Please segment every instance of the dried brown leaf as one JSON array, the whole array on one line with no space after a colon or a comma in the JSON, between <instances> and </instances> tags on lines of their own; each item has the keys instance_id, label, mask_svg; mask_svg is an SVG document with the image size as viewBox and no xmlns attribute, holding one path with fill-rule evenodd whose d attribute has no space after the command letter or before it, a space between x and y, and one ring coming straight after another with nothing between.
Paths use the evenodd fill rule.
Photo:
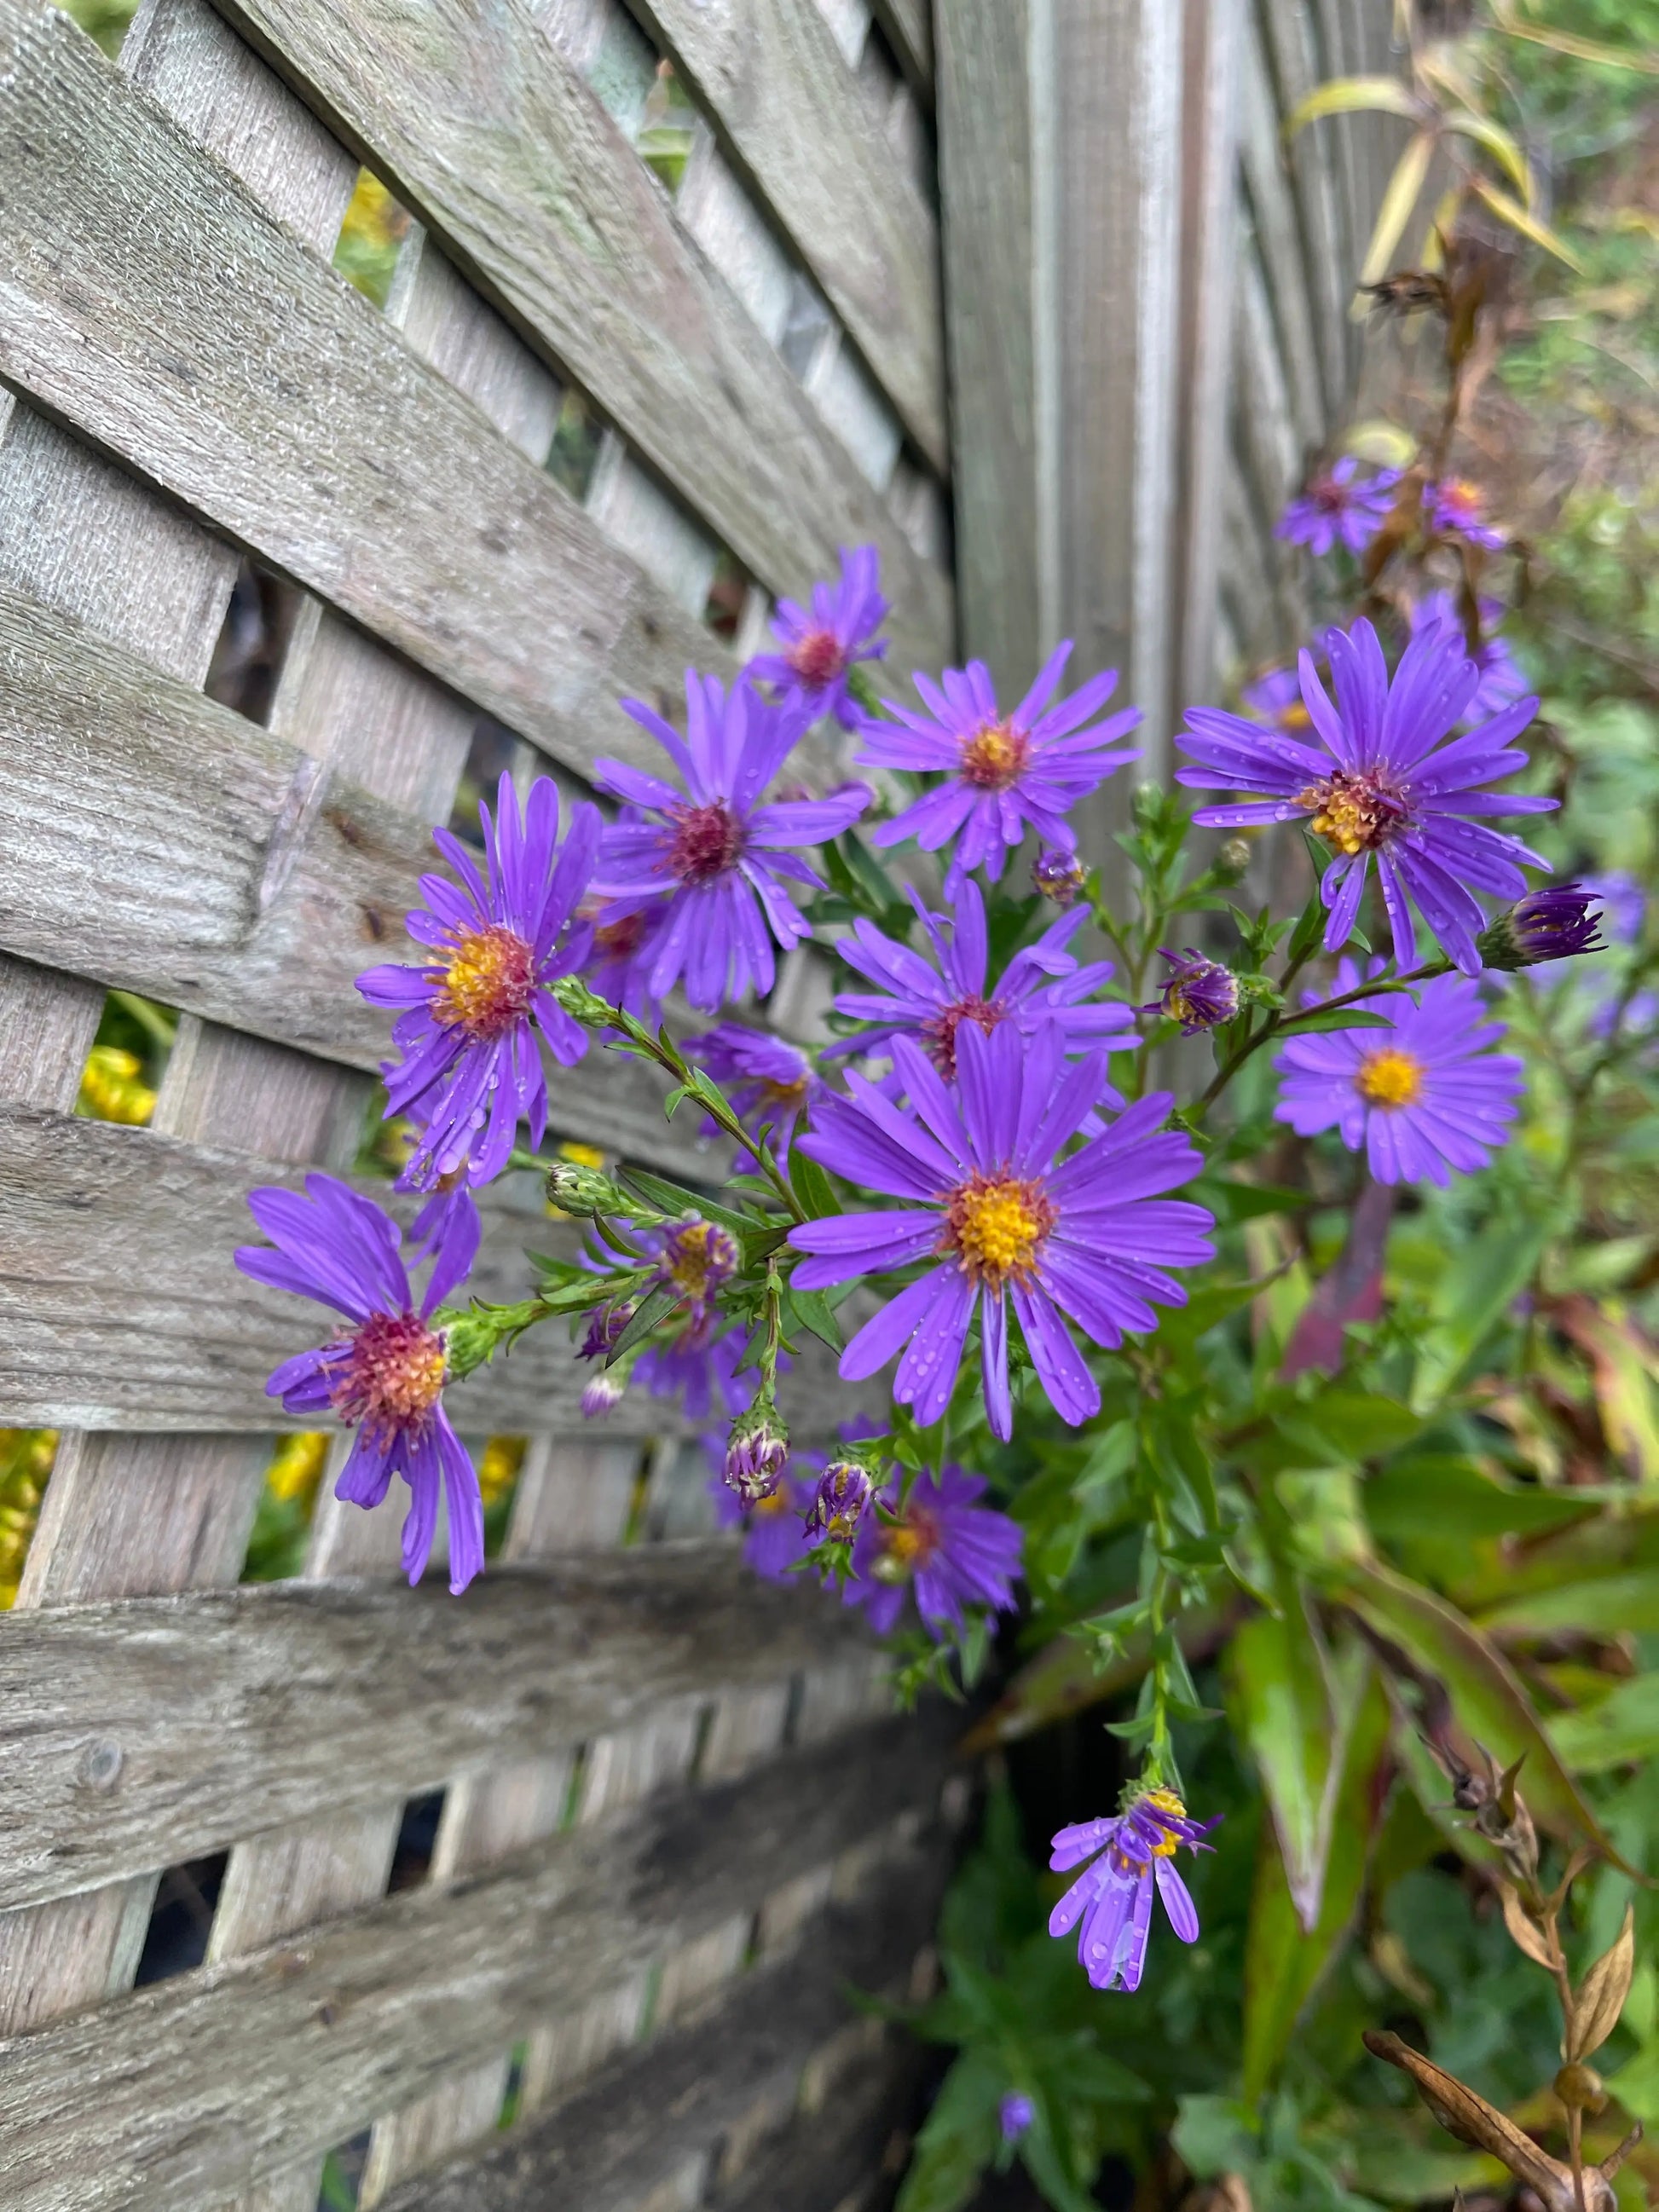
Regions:
<instances>
[{"instance_id":1,"label":"dried brown leaf","mask_svg":"<svg viewBox=\"0 0 1659 2212\"><path fill-rule=\"evenodd\" d=\"M1547 1971L1554 1972L1556 1960L1546 1933L1528 1914L1514 1886L1505 1882L1499 1884L1504 1919L1511 1938L1525 1954Z\"/></svg>"},{"instance_id":2,"label":"dried brown leaf","mask_svg":"<svg viewBox=\"0 0 1659 2212\"><path fill-rule=\"evenodd\" d=\"M1570 2062L1585 2060L1605 2042L1618 2022L1631 1985L1634 1965L1633 1907L1627 1905L1624 1923L1613 1946L1591 1966L1575 1996L1565 2040L1565 2055Z\"/></svg>"}]
</instances>

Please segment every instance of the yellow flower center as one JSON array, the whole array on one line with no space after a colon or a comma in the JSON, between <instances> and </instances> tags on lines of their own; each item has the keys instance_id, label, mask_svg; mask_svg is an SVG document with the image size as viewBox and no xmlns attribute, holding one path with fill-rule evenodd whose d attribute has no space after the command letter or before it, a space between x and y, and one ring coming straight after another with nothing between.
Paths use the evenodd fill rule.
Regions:
<instances>
[{"instance_id":1,"label":"yellow flower center","mask_svg":"<svg viewBox=\"0 0 1659 2212\"><path fill-rule=\"evenodd\" d=\"M1305 787L1296 794L1296 802L1312 812L1310 829L1336 851L1349 856L1382 846L1405 823L1407 809L1401 797L1374 777L1339 769L1328 778Z\"/></svg>"},{"instance_id":2,"label":"yellow flower center","mask_svg":"<svg viewBox=\"0 0 1659 2212\"><path fill-rule=\"evenodd\" d=\"M1000 790L1007 788L1016 781L1029 764L1030 750L1027 735L1005 722L983 725L963 746L960 771L964 781L979 789Z\"/></svg>"},{"instance_id":3,"label":"yellow flower center","mask_svg":"<svg viewBox=\"0 0 1659 2212\"><path fill-rule=\"evenodd\" d=\"M939 1546L943 1533L935 1514L914 1502L906 1510L905 1518L894 1525L882 1527L879 1535L879 1547L870 1569L875 1579L890 1586L905 1583L930 1559Z\"/></svg>"},{"instance_id":4,"label":"yellow flower center","mask_svg":"<svg viewBox=\"0 0 1659 2212\"><path fill-rule=\"evenodd\" d=\"M1310 726L1312 718L1304 702L1297 698L1280 711L1279 722L1281 728L1287 732L1299 731Z\"/></svg>"},{"instance_id":5,"label":"yellow flower center","mask_svg":"<svg viewBox=\"0 0 1659 2212\"><path fill-rule=\"evenodd\" d=\"M690 1304L700 1304L714 1287L726 1280L734 1271L739 1257L734 1240L726 1230L712 1223L696 1221L678 1226L669 1233L665 1248L664 1274Z\"/></svg>"},{"instance_id":6,"label":"yellow flower center","mask_svg":"<svg viewBox=\"0 0 1659 2212\"><path fill-rule=\"evenodd\" d=\"M1042 1243L1054 1225L1058 1212L1040 1181L1000 1173L975 1175L952 1193L947 1212L947 1228L940 1249L956 1252L970 1279L999 1290L1010 1278L1024 1285L1032 1274Z\"/></svg>"},{"instance_id":7,"label":"yellow flower center","mask_svg":"<svg viewBox=\"0 0 1659 2212\"><path fill-rule=\"evenodd\" d=\"M1416 1055L1395 1047L1385 1047L1365 1054L1355 1079L1357 1090L1369 1103L1391 1110L1415 1104L1422 1096L1426 1071L1424 1064Z\"/></svg>"},{"instance_id":8,"label":"yellow flower center","mask_svg":"<svg viewBox=\"0 0 1659 2212\"><path fill-rule=\"evenodd\" d=\"M517 933L502 924L490 924L483 929L460 933L448 954L441 955L445 972L432 1000L434 1012L441 1024L459 1028L477 1042L493 1042L530 1012L537 987L533 950Z\"/></svg>"}]
</instances>

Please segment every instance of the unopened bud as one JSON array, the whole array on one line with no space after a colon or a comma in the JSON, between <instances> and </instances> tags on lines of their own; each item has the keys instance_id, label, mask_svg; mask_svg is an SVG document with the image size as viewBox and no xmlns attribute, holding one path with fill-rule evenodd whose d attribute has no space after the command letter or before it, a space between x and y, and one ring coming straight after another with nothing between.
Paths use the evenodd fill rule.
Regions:
<instances>
[{"instance_id":1,"label":"unopened bud","mask_svg":"<svg viewBox=\"0 0 1659 2212\"><path fill-rule=\"evenodd\" d=\"M1216 854L1212 865L1212 872L1217 881L1224 884L1238 882L1247 872L1252 855L1252 848L1249 841L1239 836L1224 840Z\"/></svg>"},{"instance_id":2,"label":"unopened bud","mask_svg":"<svg viewBox=\"0 0 1659 2212\"><path fill-rule=\"evenodd\" d=\"M616 1025L617 1010L573 975L554 979L549 987L561 1007L584 1026L601 1030Z\"/></svg>"},{"instance_id":3,"label":"unopened bud","mask_svg":"<svg viewBox=\"0 0 1659 2212\"><path fill-rule=\"evenodd\" d=\"M585 1360L601 1358L610 1352L622 1336L635 1310L630 1301L617 1301L594 1310L589 1316L586 1332L577 1356Z\"/></svg>"},{"instance_id":4,"label":"unopened bud","mask_svg":"<svg viewBox=\"0 0 1659 2212\"><path fill-rule=\"evenodd\" d=\"M1161 949L1160 955L1173 969L1158 1000L1143 1011L1157 1011L1181 1024L1183 1035L1190 1036L1212 1030L1233 1019L1239 1008L1238 981L1227 968L1188 948L1182 955Z\"/></svg>"},{"instance_id":5,"label":"unopened bud","mask_svg":"<svg viewBox=\"0 0 1659 2212\"><path fill-rule=\"evenodd\" d=\"M1605 948L1597 933L1601 917L1595 894L1575 883L1529 892L1499 916L1476 939L1477 951L1486 967L1509 971Z\"/></svg>"},{"instance_id":6,"label":"unopened bud","mask_svg":"<svg viewBox=\"0 0 1659 2212\"><path fill-rule=\"evenodd\" d=\"M805 1520L806 1533L813 1539L850 1542L869 1504L873 1487L868 1470L855 1462L834 1460L823 1469Z\"/></svg>"},{"instance_id":7,"label":"unopened bud","mask_svg":"<svg viewBox=\"0 0 1659 2212\"><path fill-rule=\"evenodd\" d=\"M626 1203L615 1184L601 1171L582 1163L561 1159L553 1164L546 1177L546 1195L550 1203L567 1213L580 1216L620 1212Z\"/></svg>"},{"instance_id":8,"label":"unopened bud","mask_svg":"<svg viewBox=\"0 0 1659 2212\"><path fill-rule=\"evenodd\" d=\"M1041 895L1062 908L1069 907L1081 892L1086 878L1085 866L1076 853L1062 847L1042 851L1033 864L1031 873L1034 887Z\"/></svg>"},{"instance_id":9,"label":"unopened bud","mask_svg":"<svg viewBox=\"0 0 1659 2212\"><path fill-rule=\"evenodd\" d=\"M1165 802L1165 794L1163 785L1147 779L1138 785L1133 793L1132 809L1134 820L1142 826L1150 826L1160 818Z\"/></svg>"},{"instance_id":10,"label":"unopened bud","mask_svg":"<svg viewBox=\"0 0 1659 2212\"><path fill-rule=\"evenodd\" d=\"M782 1481L788 1460L788 1435L774 1407L758 1398L750 1409L735 1420L729 1435L722 1479L746 1506L751 1506L775 1494Z\"/></svg>"},{"instance_id":11,"label":"unopened bud","mask_svg":"<svg viewBox=\"0 0 1659 2212\"><path fill-rule=\"evenodd\" d=\"M625 1392L626 1384L612 1372L602 1370L591 1378L581 1393L580 1409L585 1419L592 1419L605 1417L620 1402Z\"/></svg>"},{"instance_id":12,"label":"unopened bud","mask_svg":"<svg viewBox=\"0 0 1659 2212\"><path fill-rule=\"evenodd\" d=\"M1011 2143L1018 2141L1029 2130L1035 2118L1035 2106L1030 2098L1020 2093L1010 2093L1002 2098L999 2109L1000 2129L1003 2141Z\"/></svg>"}]
</instances>

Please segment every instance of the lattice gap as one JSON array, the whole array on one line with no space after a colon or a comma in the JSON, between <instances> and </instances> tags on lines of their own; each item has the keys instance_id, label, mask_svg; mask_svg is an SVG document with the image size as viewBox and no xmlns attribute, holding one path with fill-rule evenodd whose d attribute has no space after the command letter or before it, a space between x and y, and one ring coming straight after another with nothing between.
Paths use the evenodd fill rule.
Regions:
<instances>
[{"instance_id":1,"label":"lattice gap","mask_svg":"<svg viewBox=\"0 0 1659 2212\"><path fill-rule=\"evenodd\" d=\"M222 1852L164 1870L160 1877L134 1978L134 1986L145 1986L192 1972L206 1960L214 1914L228 1862L228 1853Z\"/></svg>"},{"instance_id":2,"label":"lattice gap","mask_svg":"<svg viewBox=\"0 0 1659 2212\"><path fill-rule=\"evenodd\" d=\"M204 686L208 696L258 725L268 726L276 691L302 598L297 588L248 556L242 557Z\"/></svg>"}]
</instances>

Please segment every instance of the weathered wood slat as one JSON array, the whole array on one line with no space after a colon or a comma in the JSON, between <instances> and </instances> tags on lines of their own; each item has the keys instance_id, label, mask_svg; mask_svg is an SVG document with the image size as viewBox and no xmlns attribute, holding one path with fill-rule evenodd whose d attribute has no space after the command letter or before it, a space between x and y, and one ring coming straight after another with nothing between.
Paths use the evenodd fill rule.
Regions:
<instances>
[{"instance_id":1,"label":"weathered wood slat","mask_svg":"<svg viewBox=\"0 0 1659 2212\"><path fill-rule=\"evenodd\" d=\"M1246 9L1243 46L1241 161L1299 438L1305 447L1316 447L1325 431L1326 404L1305 262L1270 76L1254 9Z\"/></svg>"},{"instance_id":2,"label":"weathered wood slat","mask_svg":"<svg viewBox=\"0 0 1659 2212\"><path fill-rule=\"evenodd\" d=\"M1346 118L1334 117L1304 128L1285 146L1285 159L1299 216L1308 288L1324 384L1327 420L1335 422L1346 405L1350 381L1348 307L1351 279L1345 266L1345 232L1339 208L1337 135ZM1281 125L1317 82L1316 43L1311 0L1264 0L1262 27Z\"/></svg>"},{"instance_id":3,"label":"weathered wood slat","mask_svg":"<svg viewBox=\"0 0 1659 2212\"><path fill-rule=\"evenodd\" d=\"M646 757L644 737L616 705L619 692L674 697L687 660L719 669L730 662L711 632L693 620L378 313L249 195L218 161L121 76L76 27L43 0L0 0L0 196L5 206L9 255L0 278L0 375L257 553L567 763L582 769L602 750Z\"/></svg>"},{"instance_id":4,"label":"weathered wood slat","mask_svg":"<svg viewBox=\"0 0 1659 2212\"><path fill-rule=\"evenodd\" d=\"M418 876L437 862L424 824L346 781L346 757L326 763L167 678L40 604L0 584L0 945L15 955L58 965L364 1070L376 1070L388 1050L386 1018L356 992L354 976L380 959L414 956L401 918L418 900ZM552 1081L550 1113L556 1129L694 1174L704 1156L692 1121L662 1117L663 1086L637 1064L593 1046L585 1061Z\"/></svg>"},{"instance_id":5,"label":"weathered wood slat","mask_svg":"<svg viewBox=\"0 0 1659 2212\"><path fill-rule=\"evenodd\" d=\"M774 592L804 594L814 579L836 569L839 545L872 539L880 545L900 652L909 660L938 660L948 646L949 592L942 575L915 555L890 514L760 330L692 243L659 184L596 97L541 29L524 0L501 0L487 11L448 0L412 12L392 0L340 9L325 0L218 0L230 18L415 210L489 296L596 396L623 431Z\"/></svg>"},{"instance_id":6,"label":"weathered wood slat","mask_svg":"<svg viewBox=\"0 0 1659 2212\"><path fill-rule=\"evenodd\" d=\"M815 0L628 0L634 12L702 93L726 139L817 277L920 447L941 473L947 465L937 223L888 145Z\"/></svg>"},{"instance_id":7,"label":"weathered wood slat","mask_svg":"<svg viewBox=\"0 0 1659 2212\"><path fill-rule=\"evenodd\" d=\"M493 1565L462 1601L431 1583L417 1587L354 1580L256 1585L0 1616L0 1911L210 1852L308 1814L404 1798L482 1771L565 1749L636 1722L661 1700L769 1682L868 1646L858 1614L804 1586L779 1589L756 1578L727 1541L646 1546L530 1568Z\"/></svg>"},{"instance_id":8,"label":"weathered wood slat","mask_svg":"<svg viewBox=\"0 0 1659 2212\"><path fill-rule=\"evenodd\" d=\"M925 1723L906 1720L775 1761L750 1778L632 1808L591 1828L576 1827L485 1875L406 1891L364 1913L234 1963L189 1974L1 2047L0 2177L9 2212L158 2212L247 2187L289 2164L298 2149L339 2142L376 2114L416 2097L446 2075L507 2045L532 2021L597 1997L626 1974L758 1904L785 1869L830 1860L859 1838L877 1837L938 1784Z\"/></svg>"},{"instance_id":9,"label":"weathered wood slat","mask_svg":"<svg viewBox=\"0 0 1659 2212\"><path fill-rule=\"evenodd\" d=\"M873 0L872 12L884 28L904 70L920 92L927 97L933 94L935 62L935 43L930 0Z\"/></svg>"},{"instance_id":10,"label":"weathered wood slat","mask_svg":"<svg viewBox=\"0 0 1659 2212\"><path fill-rule=\"evenodd\" d=\"M18 1425L264 1431L295 1426L264 1394L264 1379L279 1361L327 1334L323 1310L254 1284L234 1269L233 1249L251 1237L245 1197L251 1182L298 1182L295 1170L137 1130L34 1109L0 1105L0 1419ZM463 1432L583 1432L578 1401L586 1371L574 1358L563 1323L549 1323L456 1388L448 1402ZM471 1291L504 1302L526 1297L533 1285L525 1243L546 1250L559 1243L555 1224L492 1205ZM779 1390L784 1416L804 1434L828 1435L848 1407L847 1386L834 1378L830 1356L808 1344ZM630 1390L599 1432L602 1436L672 1433L689 1425L672 1407ZM407 1219L412 1205L380 1185L372 1192Z\"/></svg>"},{"instance_id":11,"label":"weathered wood slat","mask_svg":"<svg viewBox=\"0 0 1659 2212\"><path fill-rule=\"evenodd\" d=\"M884 1863L878 1893L830 1906L804 1930L799 1953L748 1972L718 2008L611 2062L596 2076L476 2156L410 2183L385 2201L384 2212L630 2212L673 2175L720 2168L724 2179L750 2187L799 2140L789 2127L805 2067L855 2016L842 1992L848 1987L900 1994L912 1960L928 1929L945 1867L936 1839L924 1839ZM782 2193L764 2200L775 2212L805 2212L803 2197ZM746 2148L759 2153L750 2162L732 2154Z\"/></svg>"}]
</instances>

